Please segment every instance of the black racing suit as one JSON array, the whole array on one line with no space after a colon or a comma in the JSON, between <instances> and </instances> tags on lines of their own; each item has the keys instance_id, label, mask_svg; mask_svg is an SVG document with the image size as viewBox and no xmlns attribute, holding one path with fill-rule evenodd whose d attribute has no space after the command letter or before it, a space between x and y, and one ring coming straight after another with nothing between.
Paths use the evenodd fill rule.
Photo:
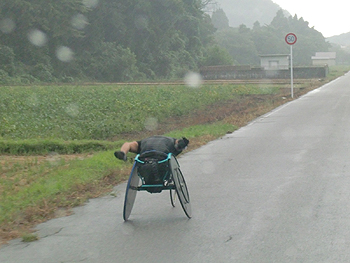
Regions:
<instances>
[{"instance_id":1,"label":"black racing suit","mask_svg":"<svg viewBox=\"0 0 350 263\"><path fill-rule=\"evenodd\" d=\"M159 163L159 161L165 158L165 156L160 156L156 154L150 153L150 155L147 154L142 156L142 152L143 153L150 151L158 151L167 154L171 153L176 156L182 151L176 150L175 145L176 139L170 137L160 136L153 136L148 138L138 141L138 151L137 153L141 154L142 164L140 162L138 165L138 171L143 179L145 184L163 184L165 180L169 180L169 167L168 162ZM162 191L162 187L150 187L147 191L154 193Z\"/></svg>"},{"instance_id":2,"label":"black racing suit","mask_svg":"<svg viewBox=\"0 0 350 263\"><path fill-rule=\"evenodd\" d=\"M147 151L151 151L154 150L168 154L168 153L172 153L176 156L181 153L181 150L176 150L175 145L176 139L174 138L163 136L154 136L138 141L138 152L136 153L143 153Z\"/></svg>"}]
</instances>

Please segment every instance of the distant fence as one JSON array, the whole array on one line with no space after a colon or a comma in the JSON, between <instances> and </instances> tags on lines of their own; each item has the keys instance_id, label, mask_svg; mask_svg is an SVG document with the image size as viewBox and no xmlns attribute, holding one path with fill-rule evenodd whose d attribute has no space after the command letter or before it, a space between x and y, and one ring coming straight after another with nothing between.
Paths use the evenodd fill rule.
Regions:
<instances>
[{"instance_id":1,"label":"distant fence","mask_svg":"<svg viewBox=\"0 0 350 263\"><path fill-rule=\"evenodd\" d=\"M206 67L203 67L199 70L204 80L227 79L290 79L290 69L282 70L266 70L260 67L240 66L210 66ZM322 78L326 77L329 73L329 69L327 65L323 66L297 67L293 67L293 77L301 79Z\"/></svg>"}]
</instances>

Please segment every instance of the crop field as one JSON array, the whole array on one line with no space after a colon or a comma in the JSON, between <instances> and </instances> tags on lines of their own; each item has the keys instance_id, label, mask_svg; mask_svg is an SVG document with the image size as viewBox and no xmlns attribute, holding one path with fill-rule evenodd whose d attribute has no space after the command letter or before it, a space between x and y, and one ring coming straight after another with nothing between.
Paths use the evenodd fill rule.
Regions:
<instances>
[{"instance_id":1,"label":"crop field","mask_svg":"<svg viewBox=\"0 0 350 263\"><path fill-rule=\"evenodd\" d=\"M145 128L152 129L152 125L163 121L170 116L183 116L194 110L219 101L229 100L239 95L250 94L270 94L276 92L277 87L260 87L252 85L210 85L199 88L190 88L183 86L124 86L102 85L100 86L44 86L22 87L0 87L0 139L37 139L88 140L106 140L118 134L141 130Z\"/></svg>"}]
</instances>

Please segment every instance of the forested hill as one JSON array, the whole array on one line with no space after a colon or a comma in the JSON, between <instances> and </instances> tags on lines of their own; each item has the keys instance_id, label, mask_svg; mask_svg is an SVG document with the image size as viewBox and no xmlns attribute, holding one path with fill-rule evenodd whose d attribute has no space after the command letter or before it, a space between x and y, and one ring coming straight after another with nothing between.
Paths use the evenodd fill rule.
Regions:
<instances>
[{"instance_id":1,"label":"forested hill","mask_svg":"<svg viewBox=\"0 0 350 263\"><path fill-rule=\"evenodd\" d=\"M298 41L295 46L295 65L307 65L311 63L311 56L320 51L328 51L328 46L322 34L309 26L308 22L301 18L288 16L269 0L217 0L233 5L225 11L239 10L236 18L238 26L230 26L224 12L220 8L210 16L206 9L212 0L56 0L0 0L0 84L22 84L40 82L62 82L81 81L120 82L140 80L180 79L189 71L198 71L201 66L241 64L259 66L259 54L287 54L289 49L284 40L286 33L293 32L298 35ZM252 17L248 23L246 17Z\"/></svg>"},{"instance_id":2,"label":"forested hill","mask_svg":"<svg viewBox=\"0 0 350 263\"><path fill-rule=\"evenodd\" d=\"M166 79L182 76L189 70L196 70L206 54L206 49L212 40L212 35L214 31L209 15L204 13L203 8L205 4L205 0L63 0L0 0L0 83L11 82L16 79L20 82L32 82L37 80L48 82L55 81L94 80L107 82L126 81L138 79Z\"/></svg>"},{"instance_id":3,"label":"forested hill","mask_svg":"<svg viewBox=\"0 0 350 263\"><path fill-rule=\"evenodd\" d=\"M277 4L270 0L216 0L218 7L222 8L226 14L229 20L230 27L237 27L242 24L245 24L246 26L251 28L257 20L262 25L266 24L270 24L272 20L275 16L277 12L281 7ZM288 13L286 10L285 12L287 15Z\"/></svg>"}]
</instances>

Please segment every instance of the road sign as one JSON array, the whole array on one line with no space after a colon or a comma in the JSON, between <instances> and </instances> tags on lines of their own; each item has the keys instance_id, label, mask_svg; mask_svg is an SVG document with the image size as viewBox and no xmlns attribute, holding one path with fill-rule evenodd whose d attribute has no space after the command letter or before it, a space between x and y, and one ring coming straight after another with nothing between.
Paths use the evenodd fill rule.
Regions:
<instances>
[{"instance_id":1,"label":"road sign","mask_svg":"<svg viewBox=\"0 0 350 263\"><path fill-rule=\"evenodd\" d=\"M290 59L291 67L290 65L291 75L291 96L292 98L294 97L293 76L293 50L292 46L296 43L297 39L296 35L293 33L289 33L285 36L285 40L288 45L290 45Z\"/></svg>"},{"instance_id":2,"label":"road sign","mask_svg":"<svg viewBox=\"0 0 350 263\"><path fill-rule=\"evenodd\" d=\"M294 33L290 33L286 35L285 39L286 43L290 45L294 45L296 43L297 39L296 35Z\"/></svg>"}]
</instances>

